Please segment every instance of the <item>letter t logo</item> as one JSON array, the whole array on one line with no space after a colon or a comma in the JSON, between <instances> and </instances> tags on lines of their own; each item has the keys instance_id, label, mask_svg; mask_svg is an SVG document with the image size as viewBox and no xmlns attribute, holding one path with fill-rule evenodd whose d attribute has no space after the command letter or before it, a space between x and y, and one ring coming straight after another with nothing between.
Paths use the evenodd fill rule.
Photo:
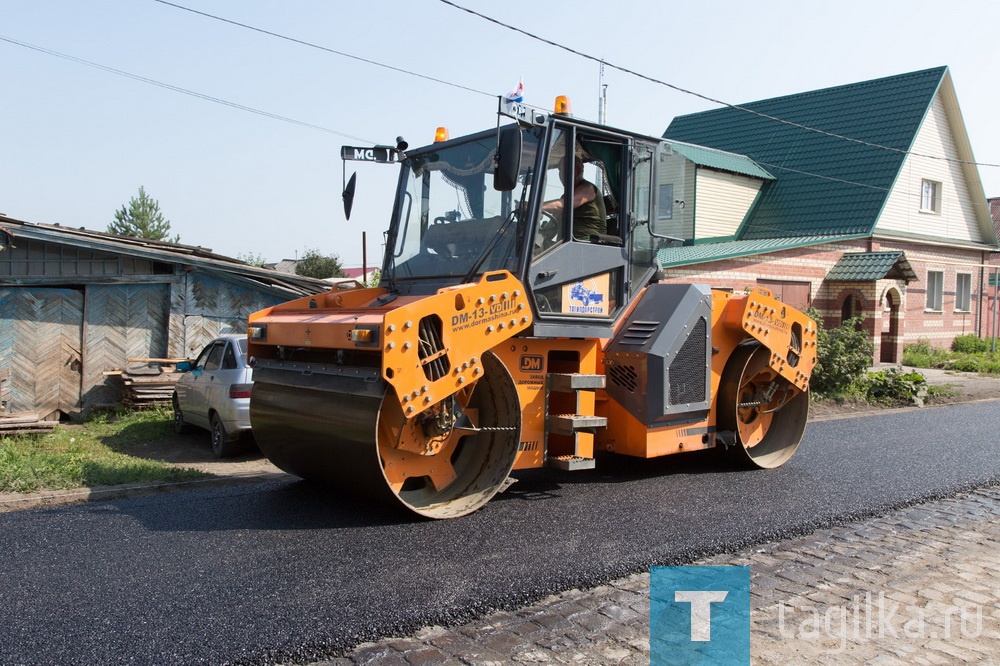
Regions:
<instances>
[{"instance_id":1,"label":"letter t logo","mask_svg":"<svg viewBox=\"0 0 1000 666\"><path fill-rule=\"evenodd\" d=\"M676 590L674 597L675 602L691 604L690 615L690 635L691 641L706 642L711 640L711 602L723 602L728 596L728 591L698 591Z\"/></svg>"}]
</instances>

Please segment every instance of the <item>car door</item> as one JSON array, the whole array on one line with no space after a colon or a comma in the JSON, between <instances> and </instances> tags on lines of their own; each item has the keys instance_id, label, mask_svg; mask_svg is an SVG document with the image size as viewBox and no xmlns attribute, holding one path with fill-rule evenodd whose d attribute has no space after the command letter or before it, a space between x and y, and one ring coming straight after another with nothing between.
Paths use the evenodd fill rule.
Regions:
<instances>
[{"instance_id":1,"label":"car door","mask_svg":"<svg viewBox=\"0 0 1000 666\"><path fill-rule=\"evenodd\" d=\"M225 341L220 367L215 373L208 403L209 413L213 410L220 412L224 421L232 421L235 417L235 412L229 393L230 386L243 383L245 372L238 360L239 350L233 340Z\"/></svg>"},{"instance_id":2,"label":"car door","mask_svg":"<svg viewBox=\"0 0 1000 666\"><path fill-rule=\"evenodd\" d=\"M209 416L209 406L216 374L220 367L226 342L220 340L216 340L202 352L190 374L190 380L188 384L189 405L184 411L186 419L193 424L206 428L210 427Z\"/></svg>"}]
</instances>

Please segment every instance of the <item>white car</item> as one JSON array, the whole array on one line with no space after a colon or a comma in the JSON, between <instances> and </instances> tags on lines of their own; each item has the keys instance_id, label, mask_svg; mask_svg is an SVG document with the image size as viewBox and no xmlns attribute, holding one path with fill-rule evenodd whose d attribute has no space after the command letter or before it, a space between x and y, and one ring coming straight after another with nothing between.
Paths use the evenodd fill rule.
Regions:
<instances>
[{"instance_id":1,"label":"white car","mask_svg":"<svg viewBox=\"0 0 1000 666\"><path fill-rule=\"evenodd\" d=\"M252 370L247 364L247 339L245 335L230 335L215 339L205 347L194 362L187 361L177 364L176 369L184 374L175 385L173 401L175 431L181 433L189 431L191 425L210 430L213 453L220 458L236 455L244 449L241 439L247 439L250 433L249 406L252 387Z\"/></svg>"}]
</instances>

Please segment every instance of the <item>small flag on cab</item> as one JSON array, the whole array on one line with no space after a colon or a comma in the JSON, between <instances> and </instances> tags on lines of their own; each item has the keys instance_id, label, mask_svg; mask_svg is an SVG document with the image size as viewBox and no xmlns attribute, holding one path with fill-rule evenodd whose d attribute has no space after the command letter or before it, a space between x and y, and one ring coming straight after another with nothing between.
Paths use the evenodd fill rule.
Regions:
<instances>
[{"instance_id":1,"label":"small flag on cab","mask_svg":"<svg viewBox=\"0 0 1000 666\"><path fill-rule=\"evenodd\" d=\"M521 80L519 80L517 87L511 92L506 95L506 100L510 102L521 103L523 100L523 84Z\"/></svg>"}]
</instances>

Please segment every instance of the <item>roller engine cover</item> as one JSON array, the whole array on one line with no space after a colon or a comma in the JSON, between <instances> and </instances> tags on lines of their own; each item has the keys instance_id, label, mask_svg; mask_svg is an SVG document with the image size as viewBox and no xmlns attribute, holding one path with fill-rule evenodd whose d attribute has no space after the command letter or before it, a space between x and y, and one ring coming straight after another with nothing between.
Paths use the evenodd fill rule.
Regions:
<instances>
[{"instance_id":1,"label":"roller engine cover","mask_svg":"<svg viewBox=\"0 0 1000 666\"><path fill-rule=\"evenodd\" d=\"M711 406L711 290L705 285L671 284L655 284L648 287L628 319L607 348L605 356L608 395L646 425L691 418L703 419Z\"/></svg>"}]
</instances>

